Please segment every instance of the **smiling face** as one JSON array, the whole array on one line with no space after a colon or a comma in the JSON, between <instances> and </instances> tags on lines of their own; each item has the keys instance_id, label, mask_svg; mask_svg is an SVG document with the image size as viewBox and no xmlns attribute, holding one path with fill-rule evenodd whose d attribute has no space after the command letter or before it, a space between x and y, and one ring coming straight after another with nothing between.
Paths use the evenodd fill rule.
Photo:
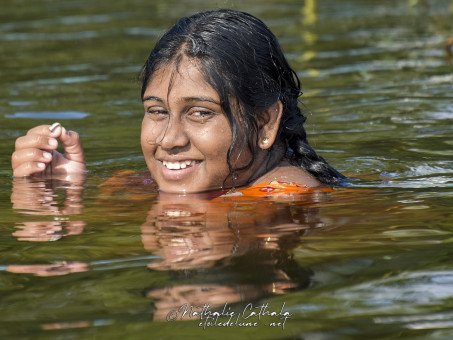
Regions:
<instances>
[{"instance_id":1,"label":"smiling face","mask_svg":"<svg viewBox=\"0 0 453 340\"><path fill-rule=\"evenodd\" d=\"M232 131L227 117L220 106L220 98L217 92L206 82L195 63L183 58L177 70L172 73L174 64L166 65L156 70L144 93L143 100L145 115L142 123L141 140L142 148L148 168L162 191L173 193L187 193L221 189L230 172L227 162L227 153L232 141ZM253 166L248 171L242 173L235 183L239 186L245 184L254 171ZM250 156L250 152L243 152L236 166L241 164L241 159L247 160ZM226 183L226 187L232 186L229 178L230 184Z\"/></svg>"}]
</instances>

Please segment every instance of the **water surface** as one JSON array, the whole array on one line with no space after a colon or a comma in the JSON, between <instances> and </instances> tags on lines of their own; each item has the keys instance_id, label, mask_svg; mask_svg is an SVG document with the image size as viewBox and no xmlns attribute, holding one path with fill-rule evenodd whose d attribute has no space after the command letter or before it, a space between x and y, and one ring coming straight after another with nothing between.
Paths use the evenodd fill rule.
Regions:
<instances>
[{"instance_id":1,"label":"water surface","mask_svg":"<svg viewBox=\"0 0 453 340\"><path fill-rule=\"evenodd\" d=\"M246 339L450 339L453 335L453 220L452 216L453 68L445 59L445 42L453 33L453 2L445 0L407 1L211 1L7 1L0 14L0 177L0 238L1 339L120 339L229 338ZM304 93L302 99L308 118L307 131L316 150L339 170L355 179L350 187L329 193L318 192L289 198L257 201L212 201L199 197L176 199L158 196L153 182L143 175L126 184L121 178L104 184L117 170L147 171L138 141L142 114L137 75L154 42L177 18L205 9L227 7L248 11L262 18L278 36L291 64L301 77ZM11 179L10 159L15 139L36 125L57 121L82 135L90 171L85 182L73 182ZM260 323L256 326L209 327L195 314L170 322L166 318L182 306L211 306L203 311L244 313L240 320ZM289 313L289 319L268 316L257 320L252 311Z\"/></svg>"}]
</instances>

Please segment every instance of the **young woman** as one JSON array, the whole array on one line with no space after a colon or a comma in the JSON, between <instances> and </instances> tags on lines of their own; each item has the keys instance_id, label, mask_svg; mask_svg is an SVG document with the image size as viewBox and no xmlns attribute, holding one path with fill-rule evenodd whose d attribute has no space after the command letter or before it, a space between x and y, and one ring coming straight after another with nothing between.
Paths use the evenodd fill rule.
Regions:
<instances>
[{"instance_id":1,"label":"young woman","mask_svg":"<svg viewBox=\"0 0 453 340\"><path fill-rule=\"evenodd\" d=\"M151 52L142 70L142 99L146 113L142 122L141 143L146 163L160 190L172 193L190 193L239 187L249 187L273 181L297 183L309 187L340 184L345 178L314 151L308 143L303 125L306 119L298 107L298 98L301 94L299 79L286 60L276 38L262 21L247 13L223 9L196 14L179 20L157 43ZM17 139L12 161L15 176L43 175L81 173L86 170L82 147L77 133L68 131L59 125L34 127L23 137ZM57 153L58 139L64 145L65 155Z\"/></svg>"}]
</instances>

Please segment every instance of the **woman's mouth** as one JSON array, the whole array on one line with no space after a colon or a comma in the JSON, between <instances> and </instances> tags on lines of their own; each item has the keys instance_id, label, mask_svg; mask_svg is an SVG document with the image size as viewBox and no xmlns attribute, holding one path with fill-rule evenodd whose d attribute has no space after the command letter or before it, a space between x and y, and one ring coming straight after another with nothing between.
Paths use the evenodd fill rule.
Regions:
<instances>
[{"instance_id":1,"label":"woman's mouth","mask_svg":"<svg viewBox=\"0 0 453 340\"><path fill-rule=\"evenodd\" d=\"M162 161L163 165L168 169L173 170L178 170L187 168L195 165L196 161L192 160L186 160L184 161L176 161L172 162L168 161Z\"/></svg>"},{"instance_id":2,"label":"woman's mouth","mask_svg":"<svg viewBox=\"0 0 453 340\"><path fill-rule=\"evenodd\" d=\"M191 160L172 161L162 160L162 168L161 172L164 179L171 181L178 181L187 178L193 174L200 162L201 161Z\"/></svg>"}]
</instances>

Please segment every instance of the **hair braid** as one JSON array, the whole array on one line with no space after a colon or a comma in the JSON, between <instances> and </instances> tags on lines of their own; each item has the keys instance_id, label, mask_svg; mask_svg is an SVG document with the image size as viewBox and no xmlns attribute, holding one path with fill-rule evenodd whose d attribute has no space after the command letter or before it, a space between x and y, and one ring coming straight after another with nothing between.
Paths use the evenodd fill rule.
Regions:
<instances>
[{"instance_id":1,"label":"hair braid","mask_svg":"<svg viewBox=\"0 0 453 340\"><path fill-rule=\"evenodd\" d=\"M347 178L329 165L325 159L318 155L308 142L304 125L306 118L301 112L296 103L292 110L287 110L286 115L281 125L281 140L285 142L287 149L287 159L292 163L302 167L322 183L332 185L337 185L341 184Z\"/></svg>"}]
</instances>

